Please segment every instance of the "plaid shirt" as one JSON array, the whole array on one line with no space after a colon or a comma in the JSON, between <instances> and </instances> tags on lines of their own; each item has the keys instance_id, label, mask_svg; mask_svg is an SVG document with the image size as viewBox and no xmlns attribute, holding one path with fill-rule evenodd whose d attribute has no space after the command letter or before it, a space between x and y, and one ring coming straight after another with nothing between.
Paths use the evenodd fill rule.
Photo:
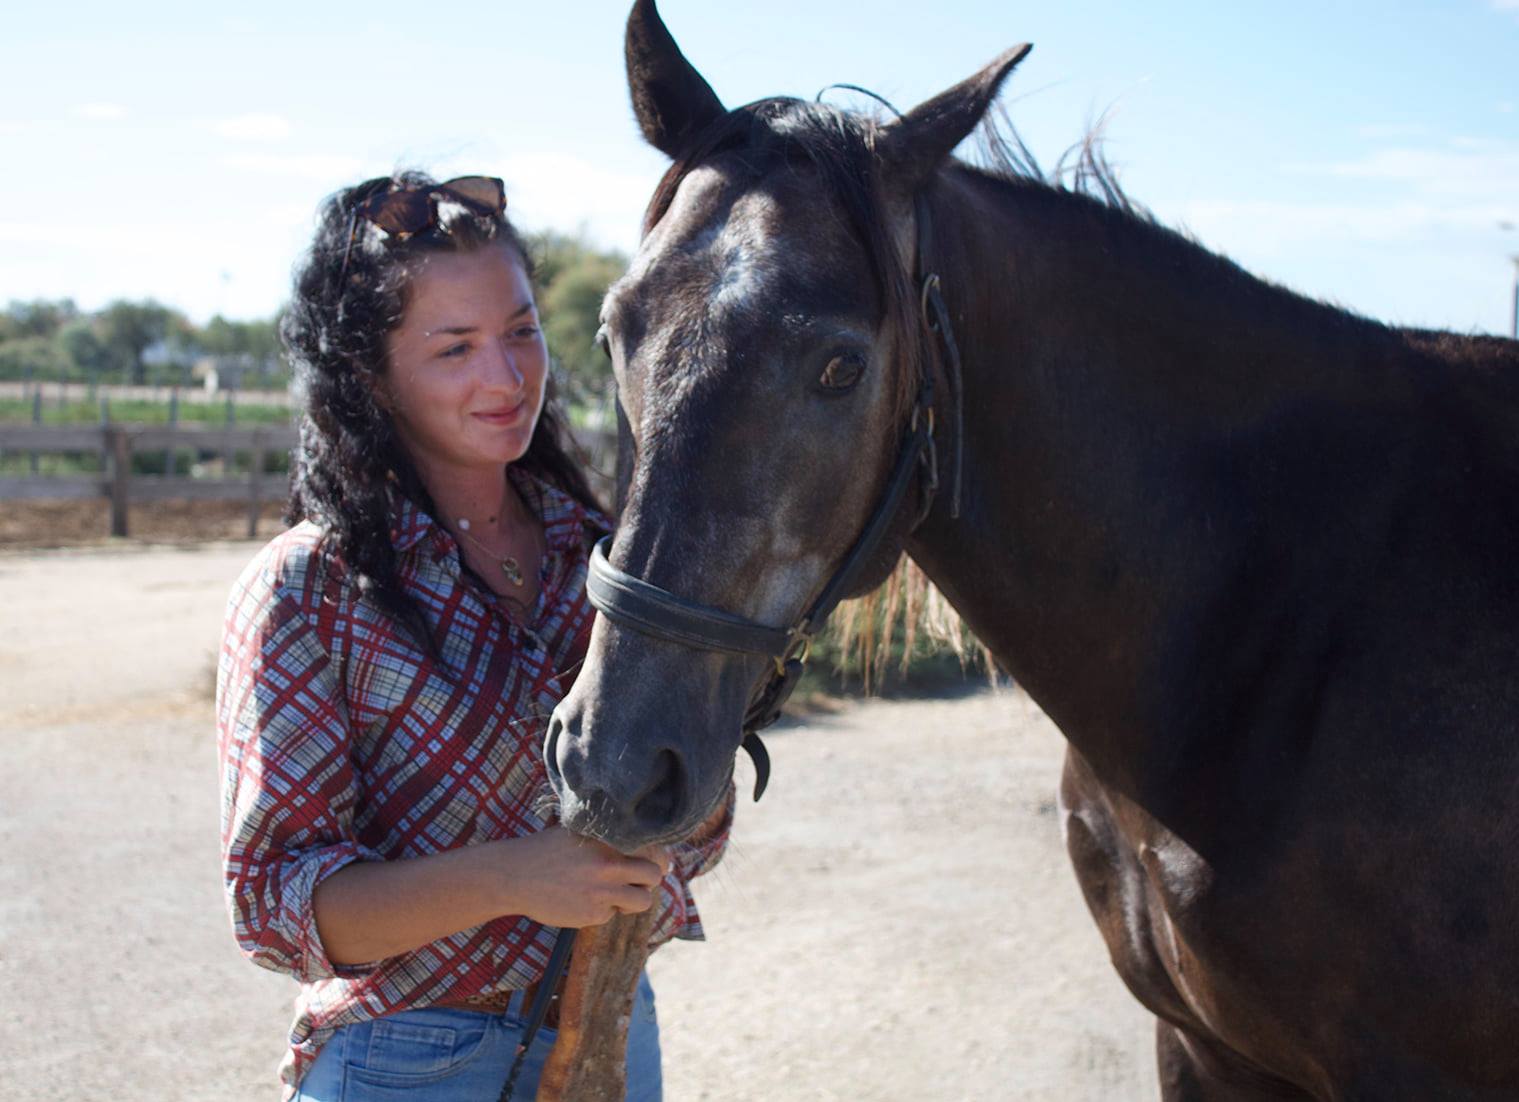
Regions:
<instances>
[{"instance_id":1,"label":"plaid shirt","mask_svg":"<svg viewBox=\"0 0 1519 1102\"><path fill-rule=\"evenodd\" d=\"M541 517L546 537L537 602L522 628L462 569L458 546L448 532L408 501L392 512L399 580L433 625L442 661L429 658L395 623L360 596L338 561L322 550L321 531L306 522L275 538L246 568L231 592L218 667L217 716L222 782L222 842L225 888L237 941L253 961L302 981L282 1077L286 1099L335 1028L389 1013L532 984L542 975L554 935L526 917L505 916L381 962L343 967L329 961L317 932L312 900L317 883L351 862L401 859L543 830L549 824L537 810L547 782L540 751L548 719L584 654L594 613L585 596L588 534L606 522L556 489L512 469L512 479ZM727 842L727 826L700 846L676 847L674 870L661 886L653 941L703 936L688 881L717 862Z\"/></svg>"}]
</instances>

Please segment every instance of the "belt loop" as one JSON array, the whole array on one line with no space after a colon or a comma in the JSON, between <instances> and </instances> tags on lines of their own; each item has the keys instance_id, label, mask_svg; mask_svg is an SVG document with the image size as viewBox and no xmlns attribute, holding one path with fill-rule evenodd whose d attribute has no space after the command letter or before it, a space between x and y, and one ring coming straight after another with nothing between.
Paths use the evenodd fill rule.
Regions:
<instances>
[{"instance_id":1,"label":"belt loop","mask_svg":"<svg viewBox=\"0 0 1519 1102\"><path fill-rule=\"evenodd\" d=\"M525 1010L524 1005L527 989L518 988L513 990L507 1006L505 1016L520 1022L525 1016Z\"/></svg>"}]
</instances>

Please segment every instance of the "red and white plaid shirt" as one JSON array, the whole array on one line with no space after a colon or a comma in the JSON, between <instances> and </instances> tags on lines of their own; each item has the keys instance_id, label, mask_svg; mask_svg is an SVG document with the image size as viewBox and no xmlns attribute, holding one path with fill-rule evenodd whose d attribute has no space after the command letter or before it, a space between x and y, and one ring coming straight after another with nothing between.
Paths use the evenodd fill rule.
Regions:
<instances>
[{"instance_id":1,"label":"red and white plaid shirt","mask_svg":"<svg viewBox=\"0 0 1519 1102\"><path fill-rule=\"evenodd\" d=\"M459 548L449 533L410 502L399 501L392 518L400 584L432 624L442 661L430 657L360 594L310 523L300 524L268 544L238 578L229 601L218 668L217 715L222 781L222 841L225 887L236 938L253 961L302 981L281 1078L287 1100L334 1029L395 1011L530 985L542 976L553 934L525 917L505 916L392 958L360 966L334 966L320 942L311 901L316 884L352 861L401 859L543 830L548 824L538 811L547 783L540 751L548 719L585 653L593 612L585 596L588 535L606 522L551 486L512 469L514 482L543 520L546 547L530 629L515 624L461 567ZM702 845L680 847L656 905L655 942L703 936L688 881L716 863L727 843L727 825Z\"/></svg>"}]
</instances>

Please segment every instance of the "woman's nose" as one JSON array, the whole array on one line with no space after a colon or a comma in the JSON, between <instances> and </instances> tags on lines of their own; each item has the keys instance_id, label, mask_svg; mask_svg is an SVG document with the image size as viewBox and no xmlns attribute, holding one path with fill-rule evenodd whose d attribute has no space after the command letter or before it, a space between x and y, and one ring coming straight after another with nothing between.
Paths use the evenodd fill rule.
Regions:
<instances>
[{"instance_id":1,"label":"woman's nose","mask_svg":"<svg viewBox=\"0 0 1519 1102\"><path fill-rule=\"evenodd\" d=\"M491 342L490 382L495 385L499 385L511 390L519 390L525 385L525 376L517 360L517 352L508 341L498 339Z\"/></svg>"}]
</instances>

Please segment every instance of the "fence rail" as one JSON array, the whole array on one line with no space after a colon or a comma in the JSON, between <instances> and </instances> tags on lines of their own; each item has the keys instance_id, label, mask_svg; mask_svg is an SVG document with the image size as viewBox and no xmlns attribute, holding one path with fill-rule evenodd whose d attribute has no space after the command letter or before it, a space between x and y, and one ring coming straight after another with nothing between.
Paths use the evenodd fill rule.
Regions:
<instances>
[{"instance_id":1,"label":"fence rail","mask_svg":"<svg viewBox=\"0 0 1519 1102\"><path fill-rule=\"evenodd\" d=\"M266 456L289 452L297 443L297 430L287 426L232 427L193 425L162 426L115 423L98 426L0 424L0 455L21 453L30 457L30 474L0 477L0 500L83 500L106 497L111 503L111 535L127 536L129 505L169 500L214 501L245 501L248 506L248 536L253 538L262 505L284 500L288 490L287 475L264 473ZM244 452L250 457L246 472L232 477L197 477L133 474L132 457L138 454L164 453L166 471L174 470L173 455L188 451L200 456L220 457L223 470L232 468L235 456ZM594 430L578 430L575 437L591 461L591 478L598 491L608 495L611 481L598 472L609 470L616 457L615 434ZM38 455L97 455L101 466L98 472L68 475L38 474Z\"/></svg>"},{"instance_id":2,"label":"fence rail","mask_svg":"<svg viewBox=\"0 0 1519 1102\"><path fill-rule=\"evenodd\" d=\"M104 497L111 502L111 533L117 536L128 535L128 511L131 504L170 500L246 501L248 508L248 535L254 536L262 504L283 499L288 486L286 475L264 473L266 456L289 451L296 444L296 430L286 426L238 427L110 425L90 427L0 424L0 453L25 453L32 459L32 473L24 476L0 476L0 500L77 500ZM132 473L132 455L162 451L167 457L164 469L173 471L172 456L183 451L220 458L224 468L230 468L238 452L250 455L247 473L234 477L208 478L138 475ZM43 454L99 455L101 472L78 475L43 476L36 473L36 457Z\"/></svg>"}]
</instances>

